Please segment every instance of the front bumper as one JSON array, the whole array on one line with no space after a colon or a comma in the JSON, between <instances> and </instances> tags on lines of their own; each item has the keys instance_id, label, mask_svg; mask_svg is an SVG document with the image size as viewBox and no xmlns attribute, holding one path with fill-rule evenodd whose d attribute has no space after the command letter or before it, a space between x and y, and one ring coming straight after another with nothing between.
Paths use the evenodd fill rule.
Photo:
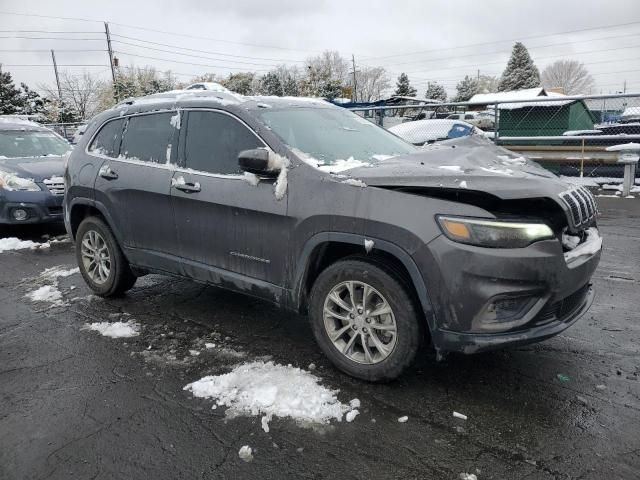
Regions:
<instances>
[{"instance_id":1,"label":"front bumper","mask_svg":"<svg viewBox=\"0 0 640 480\"><path fill-rule=\"evenodd\" d=\"M62 205L64 196L60 195L54 195L47 191L26 192L18 191L2 191L0 194L0 224L11 225L30 224L63 222L63 210ZM14 219L13 212L17 209L25 210L28 215L26 219L22 220Z\"/></svg>"},{"instance_id":2,"label":"front bumper","mask_svg":"<svg viewBox=\"0 0 640 480\"><path fill-rule=\"evenodd\" d=\"M587 311L593 301L594 293L590 285L590 280L599 262L601 251L566 262L560 242L556 240L541 241L521 249L492 249L460 244L440 236L425 247L422 257L424 261L419 267L423 273L433 309L433 317L430 325L433 344L438 351L472 353L494 349L509 345L520 345L543 340L559 333L570 326ZM511 317L497 319L491 308L505 300L509 301L523 299L521 310L515 309Z\"/></svg>"}]
</instances>

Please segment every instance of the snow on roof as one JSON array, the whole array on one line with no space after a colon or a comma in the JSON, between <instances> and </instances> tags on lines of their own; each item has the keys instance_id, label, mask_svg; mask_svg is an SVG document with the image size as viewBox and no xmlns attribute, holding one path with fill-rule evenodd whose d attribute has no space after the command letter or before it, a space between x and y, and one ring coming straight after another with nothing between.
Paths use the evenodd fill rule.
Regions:
<instances>
[{"instance_id":1,"label":"snow on roof","mask_svg":"<svg viewBox=\"0 0 640 480\"><path fill-rule=\"evenodd\" d=\"M586 135L601 134L603 130L599 130L596 129L592 130L572 130L566 131L561 134L564 136L569 136Z\"/></svg>"},{"instance_id":2,"label":"snow on roof","mask_svg":"<svg viewBox=\"0 0 640 480\"><path fill-rule=\"evenodd\" d=\"M185 90L206 90L227 93L231 93L231 91L222 85L216 82L197 82L186 87Z\"/></svg>"},{"instance_id":3,"label":"snow on roof","mask_svg":"<svg viewBox=\"0 0 640 480\"><path fill-rule=\"evenodd\" d=\"M475 94L469 101L469 103L476 103L485 104L508 101L521 100L527 100L535 98L539 96L545 96L549 94L541 87L536 88L524 89L520 90L500 92L481 94Z\"/></svg>"},{"instance_id":4,"label":"snow on roof","mask_svg":"<svg viewBox=\"0 0 640 480\"><path fill-rule=\"evenodd\" d=\"M634 106L630 107L626 107L621 116L621 120L629 119L637 117L640 117L640 106Z\"/></svg>"},{"instance_id":5,"label":"snow on roof","mask_svg":"<svg viewBox=\"0 0 640 480\"><path fill-rule=\"evenodd\" d=\"M610 146L606 148L606 151L640 151L640 144L631 142L631 143L622 144Z\"/></svg>"},{"instance_id":6,"label":"snow on roof","mask_svg":"<svg viewBox=\"0 0 640 480\"><path fill-rule=\"evenodd\" d=\"M21 116L17 115L0 115L0 123L4 124L8 127L9 125L13 126L24 127L28 126L31 127L43 128L42 126Z\"/></svg>"},{"instance_id":7,"label":"snow on roof","mask_svg":"<svg viewBox=\"0 0 640 480\"><path fill-rule=\"evenodd\" d=\"M557 98L566 96L558 92L548 91L541 87L511 91L482 94L475 94L469 101L470 104L489 104L499 102L515 102L513 103L500 103L498 108L503 109L510 110L535 106L541 106L545 107L554 106L565 105L573 102L573 100L560 101L556 100L548 102L542 102L538 101L526 102L526 100L536 100L541 97L550 97Z\"/></svg>"}]
</instances>

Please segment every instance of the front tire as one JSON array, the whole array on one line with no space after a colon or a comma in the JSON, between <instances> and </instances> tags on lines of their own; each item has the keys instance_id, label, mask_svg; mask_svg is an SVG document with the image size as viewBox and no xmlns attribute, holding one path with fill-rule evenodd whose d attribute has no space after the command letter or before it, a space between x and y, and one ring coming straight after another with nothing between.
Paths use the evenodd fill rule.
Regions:
<instances>
[{"instance_id":1,"label":"front tire","mask_svg":"<svg viewBox=\"0 0 640 480\"><path fill-rule=\"evenodd\" d=\"M309 304L309 313L313 332L321 349L337 368L354 377L373 382L396 379L414 360L421 343L421 326L414 303L407 289L391 270L380 265L357 259L347 259L335 263L320 273L313 286Z\"/></svg>"},{"instance_id":2,"label":"front tire","mask_svg":"<svg viewBox=\"0 0 640 480\"><path fill-rule=\"evenodd\" d=\"M103 297L118 296L132 288L136 281L136 277L133 273L109 226L99 217L87 217L80 224L77 231L75 248L77 261L82 275L89 288L97 295Z\"/></svg>"}]
</instances>

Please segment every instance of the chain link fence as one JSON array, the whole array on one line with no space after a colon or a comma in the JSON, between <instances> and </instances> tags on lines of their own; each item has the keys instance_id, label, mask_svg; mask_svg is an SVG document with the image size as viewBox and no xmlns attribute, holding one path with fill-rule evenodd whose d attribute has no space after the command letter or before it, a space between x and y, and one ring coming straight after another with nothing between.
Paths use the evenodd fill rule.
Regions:
<instances>
[{"instance_id":1,"label":"chain link fence","mask_svg":"<svg viewBox=\"0 0 640 480\"><path fill-rule=\"evenodd\" d=\"M73 144L77 143L78 137L80 135L84 132L87 122L74 122L72 123L42 123L42 125L54 131L66 139Z\"/></svg>"},{"instance_id":2,"label":"chain link fence","mask_svg":"<svg viewBox=\"0 0 640 480\"><path fill-rule=\"evenodd\" d=\"M430 103L349 108L354 112L389 130L417 146L473 134L484 135L499 145L526 156L559 175L590 178L603 184L612 178L620 179L623 175L623 166L618 163L618 153L606 148L631 142L640 143L640 94L626 94L583 96L564 96L551 93L547 96L528 98L515 98L507 100L447 103ZM640 173L640 169L636 169L636 179Z\"/></svg>"}]
</instances>

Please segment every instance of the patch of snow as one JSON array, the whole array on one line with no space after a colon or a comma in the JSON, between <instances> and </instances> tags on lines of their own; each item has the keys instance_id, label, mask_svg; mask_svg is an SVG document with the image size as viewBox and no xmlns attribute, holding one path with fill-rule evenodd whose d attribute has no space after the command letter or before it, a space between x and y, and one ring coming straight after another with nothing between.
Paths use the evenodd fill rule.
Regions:
<instances>
[{"instance_id":1,"label":"patch of snow","mask_svg":"<svg viewBox=\"0 0 640 480\"><path fill-rule=\"evenodd\" d=\"M357 179L353 179L349 178L351 179L344 180L340 183L348 184L348 185L364 188L368 186L362 181Z\"/></svg>"},{"instance_id":2,"label":"patch of snow","mask_svg":"<svg viewBox=\"0 0 640 480\"><path fill-rule=\"evenodd\" d=\"M599 234L598 229L594 227L590 227L586 232L587 238L583 243L574 249L564 254L565 261L568 262L573 259L585 255L592 255L600 251L602 247L602 239Z\"/></svg>"},{"instance_id":3,"label":"patch of snow","mask_svg":"<svg viewBox=\"0 0 640 480\"><path fill-rule=\"evenodd\" d=\"M274 171L279 169L279 173L274 186L274 193L277 200L283 199L287 189L287 174L290 163L288 159L270 150L269 149L268 164L268 170Z\"/></svg>"},{"instance_id":4,"label":"patch of snow","mask_svg":"<svg viewBox=\"0 0 640 480\"><path fill-rule=\"evenodd\" d=\"M461 172L462 170L460 166L456 165L450 165L446 166L439 166L438 168L452 171Z\"/></svg>"},{"instance_id":5,"label":"patch of snow","mask_svg":"<svg viewBox=\"0 0 640 480\"><path fill-rule=\"evenodd\" d=\"M244 172L243 176L243 180L244 180L248 183L253 186L257 186L259 183L259 177L256 175L250 172Z\"/></svg>"},{"instance_id":6,"label":"patch of snow","mask_svg":"<svg viewBox=\"0 0 640 480\"><path fill-rule=\"evenodd\" d=\"M250 462L253 460L252 449L252 448L247 445L243 445L240 449L238 453L239 457L244 461L246 462Z\"/></svg>"},{"instance_id":7,"label":"patch of snow","mask_svg":"<svg viewBox=\"0 0 640 480\"><path fill-rule=\"evenodd\" d=\"M464 473L460 473L459 478L459 480L477 480L477 476L474 474Z\"/></svg>"},{"instance_id":8,"label":"patch of snow","mask_svg":"<svg viewBox=\"0 0 640 480\"><path fill-rule=\"evenodd\" d=\"M35 302L47 302L51 303L55 305L62 305L62 294L55 285L45 285L31 292L27 293L26 297Z\"/></svg>"},{"instance_id":9,"label":"patch of snow","mask_svg":"<svg viewBox=\"0 0 640 480\"><path fill-rule=\"evenodd\" d=\"M631 142L629 143L610 146L606 148L606 151L640 151L640 143Z\"/></svg>"},{"instance_id":10,"label":"patch of snow","mask_svg":"<svg viewBox=\"0 0 640 480\"><path fill-rule=\"evenodd\" d=\"M261 426L264 432L269 433L270 429L269 424L272 418L272 415L264 415L261 419Z\"/></svg>"},{"instance_id":11,"label":"patch of snow","mask_svg":"<svg viewBox=\"0 0 640 480\"><path fill-rule=\"evenodd\" d=\"M212 349L216 347L216 344L214 343L206 343L204 344L206 349Z\"/></svg>"},{"instance_id":12,"label":"patch of snow","mask_svg":"<svg viewBox=\"0 0 640 480\"><path fill-rule=\"evenodd\" d=\"M357 398L353 398L349 403L350 407L356 409L356 408L360 408L361 404L360 400Z\"/></svg>"},{"instance_id":13,"label":"patch of snow","mask_svg":"<svg viewBox=\"0 0 640 480\"><path fill-rule=\"evenodd\" d=\"M267 362L257 361L237 366L230 373L213 376L207 376L185 386L184 390L190 391L196 397L213 399L217 406L228 406L227 416L246 415L260 415L288 417L300 422L327 424L332 420L342 421L343 415L351 409L339 401L336 396L337 391L330 390L319 384L320 379L312 374L295 367L278 365L271 361Z\"/></svg>"},{"instance_id":14,"label":"patch of snow","mask_svg":"<svg viewBox=\"0 0 640 480\"><path fill-rule=\"evenodd\" d=\"M521 156L519 157L514 157L516 158L506 155L498 155L498 157L502 162L503 164L512 165L524 165L528 162L526 158Z\"/></svg>"},{"instance_id":15,"label":"patch of snow","mask_svg":"<svg viewBox=\"0 0 640 480\"><path fill-rule=\"evenodd\" d=\"M305 163L317 169L321 162L307 153L302 151L298 148L287 145L289 149Z\"/></svg>"},{"instance_id":16,"label":"patch of snow","mask_svg":"<svg viewBox=\"0 0 640 480\"><path fill-rule=\"evenodd\" d=\"M375 154L371 156L372 159L378 161L383 161L395 157L395 155L379 154Z\"/></svg>"},{"instance_id":17,"label":"patch of snow","mask_svg":"<svg viewBox=\"0 0 640 480\"><path fill-rule=\"evenodd\" d=\"M401 417L400 417L396 420L400 423L406 423L408 421L409 417L407 416L403 416Z\"/></svg>"},{"instance_id":18,"label":"patch of snow","mask_svg":"<svg viewBox=\"0 0 640 480\"><path fill-rule=\"evenodd\" d=\"M369 253L374 247L375 243L373 240L365 239L364 242L364 246L367 253Z\"/></svg>"},{"instance_id":19,"label":"patch of snow","mask_svg":"<svg viewBox=\"0 0 640 480\"><path fill-rule=\"evenodd\" d=\"M339 173L339 172L355 168L369 165L370 164L354 159L354 157L351 157L345 160L340 159L335 160L332 164L328 165L320 165L317 167L319 170L331 173Z\"/></svg>"},{"instance_id":20,"label":"patch of snow","mask_svg":"<svg viewBox=\"0 0 640 480\"><path fill-rule=\"evenodd\" d=\"M464 420L467 420L468 417L465 415L455 411L453 413L453 417L456 418Z\"/></svg>"},{"instance_id":21,"label":"patch of snow","mask_svg":"<svg viewBox=\"0 0 640 480\"><path fill-rule=\"evenodd\" d=\"M196 350L189 350L189 354L192 356L198 356L200 355L200 351Z\"/></svg>"},{"instance_id":22,"label":"patch of snow","mask_svg":"<svg viewBox=\"0 0 640 480\"><path fill-rule=\"evenodd\" d=\"M463 180L459 183L459 187L462 188L467 189L468 187L467 182Z\"/></svg>"},{"instance_id":23,"label":"patch of snow","mask_svg":"<svg viewBox=\"0 0 640 480\"><path fill-rule=\"evenodd\" d=\"M346 414L345 418L348 423L352 422L359 413L360 412L356 409L353 409Z\"/></svg>"},{"instance_id":24,"label":"patch of snow","mask_svg":"<svg viewBox=\"0 0 640 480\"><path fill-rule=\"evenodd\" d=\"M177 113L170 118L170 122L171 126L178 130L180 130L181 126L181 117L180 110L178 110Z\"/></svg>"},{"instance_id":25,"label":"patch of snow","mask_svg":"<svg viewBox=\"0 0 640 480\"><path fill-rule=\"evenodd\" d=\"M38 243L28 240L21 240L15 237L10 237L6 238L0 238L0 253L7 251L19 250L24 249L32 249L49 248L49 242L42 243Z\"/></svg>"},{"instance_id":26,"label":"patch of snow","mask_svg":"<svg viewBox=\"0 0 640 480\"><path fill-rule=\"evenodd\" d=\"M166 153L166 164L169 165L171 164L171 157L172 145L170 142L167 146Z\"/></svg>"},{"instance_id":27,"label":"patch of snow","mask_svg":"<svg viewBox=\"0 0 640 480\"><path fill-rule=\"evenodd\" d=\"M493 167L485 168L487 167L480 167L480 169L487 172L510 176L513 174L513 171L509 169L500 169Z\"/></svg>"},{"instance_id":28,"label":"patch of snow","mask_svg":"<svg viewBox=\"0 0 640 480\"><path fill-rule=\"evenodd\" d=\"M125 338L137 336L140 334L140 325L136 322L130 320L126 322L97 322L85 325L83 329L95 331L99 332L101 335L113 338Z\"/></svg>"},{"instance_id":29,"label":"patch of snow","mask_svg":"<svg viewBox=\"0 0 640 480\"><path fill-rule=\"evenodd\" d=\"M314 371L316 369L316 365L314 363L310 363L308 367L307 367L310 371Z\"/></svg>"},{"instance_id":30,"label":"patch of snow","mask_svg":"<svg viewBox=\"0 0 640 480\"><path fill-rule=\"evenodd\" d=\"M573 250L580 242L581 238L578 236L570 235L564 231L563 230L562 237L562 244L565 248L569 250Z\"/></svg>"}]
</instances>

